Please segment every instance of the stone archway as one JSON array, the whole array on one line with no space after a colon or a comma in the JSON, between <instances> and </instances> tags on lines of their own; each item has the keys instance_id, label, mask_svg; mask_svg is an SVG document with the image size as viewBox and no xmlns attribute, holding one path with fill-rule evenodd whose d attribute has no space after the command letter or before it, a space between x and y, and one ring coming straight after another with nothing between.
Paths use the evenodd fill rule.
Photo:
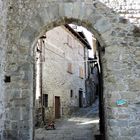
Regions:
<instances>
[{"instance_id":1,"label":"stone archway","mask_svg":"<svg viewBox=\"0 0 140 140\"><path fill-rule=\"evenodd\" d=\"M4 68L0 68L2 72L1 77L2 85L0 88L2 92L1 102L2 102L4 111L0 111L2 115L1 131L0 132L2 139L24 139L29 140L33 139L33 63L34 59L33 54L33 47L37 40L44 32L62 24L75 23L85 27L95 34L96 37L99 41L103 49L105 54L101 54L103 67L104 89L105 109L106 115L107 137L110 140L115 136L117 140L126 136L122 133L131 131L128 127L131 123L137 122L134 119L136 111L132 111L136 106L134 103L138 100L136 98L139 93L139 85L140 81L138 77L136 79L134 75L138 75L139 63L140 61L138 56L139 52L138 45L138 30L126 20L120 17L110 9L101 3L96 1L94 3L92 0L86 1L59 1L55 0L51 1L33 1L29 0L29 1L16 2L12 1L8 4L6 19L7 18L5 30L6 30L5 43L6 49L3 49L3 52L5 60L0 62L5 62ZM128 101L126 105L122 107L116 106L116 101L122 98ZM5 82L3 81L3 77L5 78ZM11 79L7 82L7 78ZM128 104L132 101L133 104ZM127 130L122 128L127 127ZM131 128L135 131L137 129Z\"/></svg>"}]
</instances>

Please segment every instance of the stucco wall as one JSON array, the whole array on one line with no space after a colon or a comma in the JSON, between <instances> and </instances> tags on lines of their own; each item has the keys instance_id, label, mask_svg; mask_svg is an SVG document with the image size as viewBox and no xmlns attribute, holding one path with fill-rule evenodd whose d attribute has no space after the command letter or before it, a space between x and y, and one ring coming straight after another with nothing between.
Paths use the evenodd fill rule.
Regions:
<instances>
[{"instance_id":1,"label":"stucco wall","mask_svg":"<svg viewBox=\"0 0 140 140\"><path fill-rule=\"evenodd\" d=\"M68 115L70 113L68 110L79 106L79 95L78 93L80 88L84 90L82 91L85 92L85 79L81 79L79 76L79 69L81 66L84 71L84 50L83 46L79 42L70 32L66 31L65 27L57 27L52 30L51 30L46 33L45 48L45 54L43 54L45 58L45 60L43 63L43 94L48 94L48 107L50 108L54 107L55 102L54 99L55 96L60 96L61 104L61 115L64 116ZM72 63L72 74L68 72L68 63ZM68 45L68 35L71 39L72 48L69 44ZM71 99L70 94L70 90L73 90L73 96Z\"/></svg>"}]
</instances>

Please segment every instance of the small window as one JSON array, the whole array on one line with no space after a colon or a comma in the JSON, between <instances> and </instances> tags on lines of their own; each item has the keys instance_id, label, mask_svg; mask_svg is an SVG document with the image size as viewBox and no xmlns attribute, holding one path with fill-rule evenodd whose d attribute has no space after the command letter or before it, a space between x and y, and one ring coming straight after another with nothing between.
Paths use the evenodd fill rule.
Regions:
<instances>
[{"instance_id":1,"label":"small window","mask_svg":"<svg viewBox=\"0 0 140 140\"><path fill-rule=\"evenodd\" d=\"M73 90L70 90L70 96L72 99L73 95Z\"/></svg>"},{"instance_id":2,"label":"small window","mask_svg":"<svg viewBox=\"0 0 140 140\"><path fill-rule=\"evenodd\" d=\"M67 72L72 74L72 63L68 63L68 65Z\"/></svg>"},{"instance_id":3,"label":"small window","mask_svg":"<svg viewBox=\"0 0 140 140\"><path fill-rule=\"evenodd\" d=\"M4 82L7 83L11 82L11 77L10 76L6 76L5 74L5 77Z\"/></svg>"},{"instance_id":4,"label":"small window","mask_svg":"<svg viewBox=\"0 0 140 140\"><path fill-rule=\"evenodd\" d=\"M43 105L46 107L48 107L48 94L43 94Z\"/></svg>"}]
</instances>

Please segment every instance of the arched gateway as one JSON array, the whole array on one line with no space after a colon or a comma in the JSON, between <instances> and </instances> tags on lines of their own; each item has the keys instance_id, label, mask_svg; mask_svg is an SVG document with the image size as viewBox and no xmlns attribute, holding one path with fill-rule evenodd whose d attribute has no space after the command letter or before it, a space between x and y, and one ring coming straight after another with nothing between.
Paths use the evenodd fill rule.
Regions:
<instances>
[{"instance_id":1,"label":"arched gateway","mask_svg":"<svg viewBox=\"0 0 140 140\"><path fill-rule=\"evenodd\" d=\"M0 56L0 89L1 93L0 100L0 139L5 140L33 140L33 132L34 90L33 68L34 60L33 49L37 39L47 31L57 26L64 24L73 23L84 26L94 34L100 43L101 47L101 58L103 69L103 78L104 84L103 89L105 105L105 118L107 139L110 140L126 139L130 136L137 136L140 126L137 122L140 118L136 112L140 112L138 98L139 98L140 84L139 72L140 64L140 50L138 46L139 42L139 30L127 21L118 15L106 6L97 1L87 0L34 0L16 1L12 0L8 2L0 1L1 18L0 25L1 32L0 37L2 40L0 46L1 55ZM123 99L127 102L121 106L117 105L119 99Z\"/></svg>"}]
</instances>

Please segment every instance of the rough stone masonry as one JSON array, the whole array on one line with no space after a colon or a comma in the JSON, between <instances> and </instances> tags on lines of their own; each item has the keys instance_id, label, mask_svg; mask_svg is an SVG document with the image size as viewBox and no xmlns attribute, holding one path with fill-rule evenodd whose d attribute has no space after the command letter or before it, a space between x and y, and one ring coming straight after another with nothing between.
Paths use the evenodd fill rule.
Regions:
<instances>
[{"instance_id":1,"label":"rough stone masonry","mask_svg":"<svg viewBox=\"0 0 140 140\"><path fill-rule=\"evenodd\" d=\"M140 28L139 30L140 22L140 0L100 0L102 1L94 0L17 0L0 0L0 140L32 140L34 136L33 118L34 108L34 81L33 77L34 69L34 47L37 39L47 31L57 26L68 23L73 23L84 26L94 33L104 51L101 54L103 70L104 90L105 109L106 119L106 130L107 140L138 140L140 136L139 129L140 131L140 53ZM121 107L116 105L116 100L123 99L127 101L127 103Z\"/></svg>"}]
</instances>

